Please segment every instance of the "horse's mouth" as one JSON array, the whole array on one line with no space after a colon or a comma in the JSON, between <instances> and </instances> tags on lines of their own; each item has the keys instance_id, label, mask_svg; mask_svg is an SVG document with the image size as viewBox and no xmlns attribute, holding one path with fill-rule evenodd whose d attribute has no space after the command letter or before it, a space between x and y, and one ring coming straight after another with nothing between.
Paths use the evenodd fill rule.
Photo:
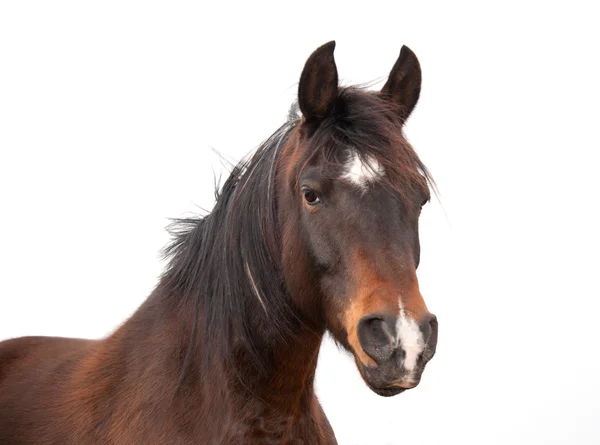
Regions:
<instances>
[{"instance_id":1,"label":"horse's mouth","mask_svg":"<svg viewBox=\"0 0 600 445\"><path fill-rule=\"evenodd\" d=\"M411 389L417 386L420 380L420 378L415 381L411 379L408 383L401 380L389 383L378 379L369 378L363 366L357 360L358 369L360 374L368 388L370 389L378 395L384 397L393 397L409 389Z\"/></svg>"},{"instance_id":2,"label":"horse's mouth","mask_svg":"<svg viewBox=\"0 0 600 445\"><path fill-rule=\"evenodd\" d=\"M380 388L374 387L370 385L367 382L367 384L371 390L377 394L377 395L385 397L392 397L397 395L407 390L405 389L407 388L395 387L397 386L392 387Z\"/></svg>"}]
</instances>

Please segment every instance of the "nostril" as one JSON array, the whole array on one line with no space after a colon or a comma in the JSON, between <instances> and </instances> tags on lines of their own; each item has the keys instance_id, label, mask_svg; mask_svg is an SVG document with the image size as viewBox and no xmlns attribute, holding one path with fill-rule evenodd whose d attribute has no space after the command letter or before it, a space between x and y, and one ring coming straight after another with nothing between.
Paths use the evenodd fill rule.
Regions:
<instances>
[{"instance_id":1,"label":"nostril","mask_svg":"<svg viewBox=\"0 0 600 445\"><path fill-rule=\"evenodd\" d=\"M427 346L426 351L426 360L429 360L435 353L437 343L438 333L438 323L437 318L434 314L429 314L423 318L420 324L424 339Z\"/></svg>"},{"instance_id":2,"label":"nostril","mask_svg":"<svg viewBox=\"0 0 600 445\"><path fill-rule=\"evenodd\" d=\"M437 318L436 316L432 314L430 317L429 323L432 328L433 329L437 330L438 323Z\"/></svg>"},{"instance_id":3,"label":"nostril","mask_svg":"<svg viewBox=\"0 0 600 445\"><path fill-rule=\"evenodd\" d=\"M428 314L422 318L419 324L419 327L423 335L426 344L428 343L431 337L437 330L437 318L432 314Z\"/></svg>"},{"instance_id":4,"label":"nostril","mask_svg":"<svg viewBox=\"0 0 600 445\"><path fill-rule=\"evenodd\" d=\"M388 359L394 353L394 347L393 343L395 339L393 317L390 323L387 316L374 314L362 317L358 323L357 332L358 339L361 346L366 353L377 362Z\"/></svg>"},{"instance_id":5,"label":"nostril","mask_svg":"<svg viewBox=\"0 0 600 445\"><path fill-rule=\"evenodd\" d=\"M431 337L430 335L431 340L435 340L437 343L438 325L438 321L436 316L435 315L431 315L431 319L430 319L429 323L431 330Z\"/></svg>"}]
</instances>

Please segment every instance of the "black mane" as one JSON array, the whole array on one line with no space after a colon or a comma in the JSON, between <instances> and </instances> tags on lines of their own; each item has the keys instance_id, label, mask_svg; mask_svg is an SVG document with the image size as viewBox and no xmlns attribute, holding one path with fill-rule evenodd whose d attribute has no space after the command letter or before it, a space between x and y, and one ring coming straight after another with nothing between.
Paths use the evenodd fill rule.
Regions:
<instances>
[{"instance_id":1,"label":"black mane","mask_svg":"<svg viewBox=\"0 0 600 445\"><path fill-rule=\"evenodd\" d=\"M264 350L272 345L261 343L261 339L252 329L270 330L270 335L262 338L285 338L293 329L291 325L296 317L286 296L280 271L280 255L275 198L275 170L280 151L299 121L292 106L287 121L256 149L254 155L236 165L216 196L216 202L212 211L204 217L177 219L170 225L169 232L175 237L162 253L171 260L161 280L161 287L178 299L197 304L196 325L200 316L203 321L198 337L211 340L202 343L202 364L210 365L211 358L222 357L232 359L233 349L232 338L249 354L258 371L264 370ZM190 359L190 349L186 362Z\"/></svg>"}]
</instances>

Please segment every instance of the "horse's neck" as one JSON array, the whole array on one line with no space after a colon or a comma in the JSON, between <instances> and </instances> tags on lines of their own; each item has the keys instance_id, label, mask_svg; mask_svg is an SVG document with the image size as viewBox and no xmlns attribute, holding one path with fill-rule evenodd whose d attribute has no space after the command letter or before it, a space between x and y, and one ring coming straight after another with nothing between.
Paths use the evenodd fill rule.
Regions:
<instances>
[{"instance_id":1,"label":"horse's neck","mask_svg":"<svg viewBox=\"0 0 600 445\"><path fill-rule=\"evenodd\" d=\"M312 332L300 332L295 337L283 340L271 354L266 374L256 375L243 368L245 359L242 353L241 362L235 370L224 363L217 363L210 373L202 372L201 354L192 354L184 379L182 379L186 354L193 331L195 307L180 307L168 299L153 295L140 308L108 341L128 364L121 378L131 395L130 400L144 400L160 409L167 409L186 423L197 422L202 418L214 418L215 425L234 418L239 430L250 437L258 430L262 438L267 432L275 437L296 430L299 424L301 430L314 428L316 424L327 423L314 394L313 384L322 334ZM215 339L205 339L197 336L194 351L200 350L205 343ZM224 419L215 419L220 414ZM204 331L199 327L198 334Z\"/></svg>"}]
</instances>

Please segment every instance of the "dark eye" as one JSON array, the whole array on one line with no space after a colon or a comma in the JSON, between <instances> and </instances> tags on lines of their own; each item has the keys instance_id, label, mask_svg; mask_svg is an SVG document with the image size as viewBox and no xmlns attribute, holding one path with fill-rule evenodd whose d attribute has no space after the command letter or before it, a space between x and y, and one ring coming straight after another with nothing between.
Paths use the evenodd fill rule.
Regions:
<instances>
[{"instance_id":1,"label":"dark eye","mask_svg":"<svg viewBox=\"0 0 600 445\"><path fill-rule=\"evenodd\" d=\"M305 201L310 205L315 205L321 202L316 193L312 190L308 188L304 188L302 191Z\"/></svg>"},{"instance_id":2,"label":"dark eye","mask_svg":"<svg viewBox=\"0 0 600 445\"><path fill-rule=\"evenodd\" d=\"M426 205L429 201L429 199L424 199L426 200L422 201L421 206L422 207Z\"/></svg>"}]
</instances>

